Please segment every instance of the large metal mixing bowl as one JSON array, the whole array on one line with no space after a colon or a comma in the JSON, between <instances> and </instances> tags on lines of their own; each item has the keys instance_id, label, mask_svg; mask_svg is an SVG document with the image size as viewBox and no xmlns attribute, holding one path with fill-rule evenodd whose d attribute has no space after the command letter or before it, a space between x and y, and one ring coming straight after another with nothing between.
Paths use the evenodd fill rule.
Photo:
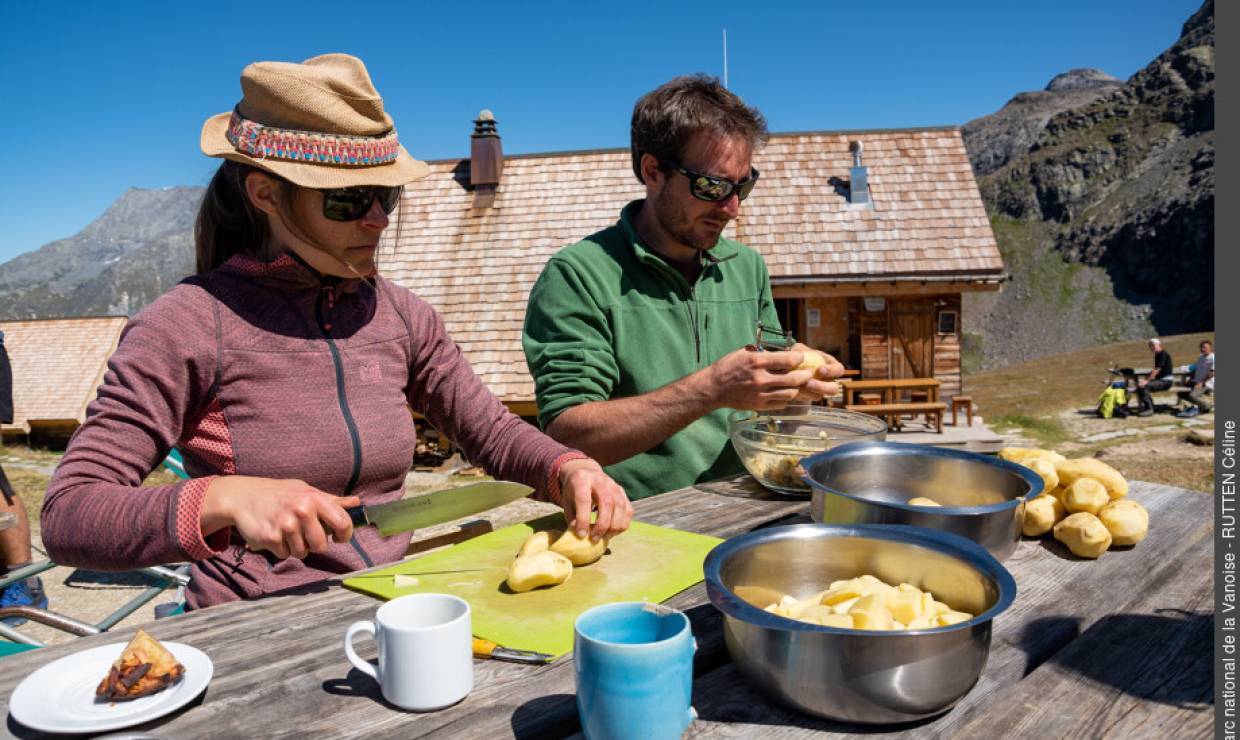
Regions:
<instances>
[{"instance_id":1,"label":"large metal mixing bowl","mask_svg":"<svg viewBox=\"0 0 1240 740\"><path fill-rule=\"evenodd\" d=\"M708 598L723 613L726 645L741 671L753 685L774 698L810 714L856 723L896 723L922 719L948 710L975 685L988 656L992 620L1012 604L1017 590L1012 576L983 547L956 535L917 527L851 526L805 524L757 530L725 541L708 554L704 567ZM857 577L869 573L891 584L908 583L927 591L956 610L972 613L974 618L952 626L912 631L874 632L818 626L777 616L762 609L786 594L802 599L826 588L832 581Z\"/></svg>"},{"instance_id":2,"label":"large metal mixing bowl","mask_svg":"<svg viewBox=\"0 0 1240 740\"><path fill-rule=\"evenodd\" d=\"M834 524L897 524L922 526L958 534L981 544L1002 562L1013 552L1020 540L1026 502L1042 493L1043 480L1031 469L988 455L923 445L879 442L847 444L803 459L804 480L812 489L810 517L815 521ZM935 508L909 505L909 499L926 496L942 505Z\"/></svg>"}]
</instances>

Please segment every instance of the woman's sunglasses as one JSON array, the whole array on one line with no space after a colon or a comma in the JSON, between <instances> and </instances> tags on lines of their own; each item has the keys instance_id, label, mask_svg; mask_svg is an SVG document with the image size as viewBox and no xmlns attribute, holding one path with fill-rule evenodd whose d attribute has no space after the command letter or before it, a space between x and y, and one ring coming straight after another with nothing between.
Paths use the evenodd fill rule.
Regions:
<instances>
[{"instance_id":1,"label":"woman's sunglasses","mask_svg":"<svg viewBox=\"0 0 1240 740\"><path fill-rule=\"evenodd\" d=\"M374 201L378 200L385 213L390 215L398 204L403 188L399 186L391 187L368 186L334 189L325 189L319 190L323 195L323 214L326 219L341 222L354 221L363 218L370 210Z\"/></svg>"},{"instance_id":2,"label":"woman's sunglasses","mask_svg":"<svg viewBox=\"0 0 1240 740\"><path fill-rule=\"evenodd\" d=\"M749 177L739 182L735 182L725 179L694 172L673 161L667 161L668 165L688 179L691 193L697 199L710 202L719 202L725 200L735 193L740 201L744 201L750 194L759 176L759 171L751 167L751 172Z\"/></svg>"}]
</instances>

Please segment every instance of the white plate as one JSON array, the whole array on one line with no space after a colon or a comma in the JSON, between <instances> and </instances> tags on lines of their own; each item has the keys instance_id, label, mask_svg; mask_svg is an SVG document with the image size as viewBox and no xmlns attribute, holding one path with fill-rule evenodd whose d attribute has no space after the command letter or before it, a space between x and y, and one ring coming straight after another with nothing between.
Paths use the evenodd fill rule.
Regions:
<instances>
[{"instance_id":1,"label":"white plate","mask_svg":"<svg viewBox=\"0 0 1240 740\"><path fill-rule=\"evenodd\" d=\"M52 733L75 733L98 732L126 727L152 720L179 709L199 695L207 686L213 676L213 664L207 655L190 645L166 641L165 646L185 668L184 678L176 684L158 693L126 701L95 701L95 690L128 643L102 645L63 657L33 672L17 686L10 698L9 707L12 717L26 727Z\"/></svg>"}]
</instances>

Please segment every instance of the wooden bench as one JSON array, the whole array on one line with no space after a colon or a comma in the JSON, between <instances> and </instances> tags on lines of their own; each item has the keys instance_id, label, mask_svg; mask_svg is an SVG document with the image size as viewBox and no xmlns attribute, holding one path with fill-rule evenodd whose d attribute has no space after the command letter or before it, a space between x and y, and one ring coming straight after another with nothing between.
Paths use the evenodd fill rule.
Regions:
<instances>
[{"instance_id":1,"label":"wooden bench","mask_svg":"<svg viewBox=\"0 0 1240 740\"><path fill-rule=\"evenodd\" d=\"M866 404L854 404L846 406L847 410L860 412L885 417L889 425L896 430L900 429L900 415L905 414L924 414L928 422L932 420L937 433L942 433L943 414L948 406L942 402L921 402L917 403L897 403L870 405Z\"/></svg>"}]
</instances>

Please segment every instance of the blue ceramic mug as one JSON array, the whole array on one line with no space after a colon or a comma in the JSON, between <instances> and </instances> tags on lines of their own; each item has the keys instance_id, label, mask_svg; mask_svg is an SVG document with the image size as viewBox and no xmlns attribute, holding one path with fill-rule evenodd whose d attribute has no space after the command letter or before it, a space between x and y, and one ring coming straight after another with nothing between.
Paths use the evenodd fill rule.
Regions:
<instances>
[{"instance_id":1,"label":"blue ceramic mug","mask_svg":"<svg viewBox=\"0 0 1240 740\"><path fill-rule=\"evenodd\" d=\"M693 656L696 646L686 614L672 608L639 602L620 602L595 607L578 616L575 624L574 657L579 715L585 736L590 740L618 740L628 738L679 738L696 716L691 704L693 673Z\"/></svg>"}]
</instances>

